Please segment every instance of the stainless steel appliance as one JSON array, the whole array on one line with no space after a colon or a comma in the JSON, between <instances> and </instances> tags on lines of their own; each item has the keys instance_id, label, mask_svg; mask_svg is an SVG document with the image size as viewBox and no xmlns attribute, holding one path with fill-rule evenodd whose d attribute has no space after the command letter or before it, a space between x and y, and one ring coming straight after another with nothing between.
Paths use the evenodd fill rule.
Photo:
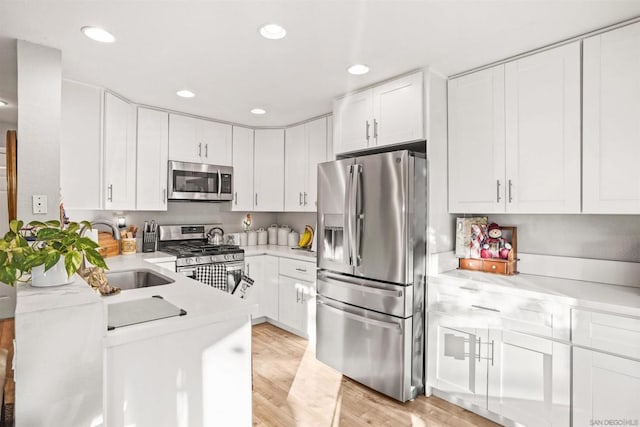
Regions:
<instances>
[{"instance_id":1,"label":"stainless steel appliance","mask_svg":"<svg viewBox=\"0 0 640 427\"><path fill-rule=\"evenodd\" d=\"M235 245L213 245L208 243L207 234L216 225L159 225L158 230L158 250L177 256L176 271L194 279L197 266L224 263L227 269L227 291L232 293L240 282L245 269L244 258L244 250Z\"/></svg>"},{"instance_id":2,"label":"stainless steel appliance","mask_svg":"<svg viewBox=\"0 0 640 427\"><path fill-rule=\"evenodd\" d=\"M318 169L318 254L316 332L316 358L362 384L401 401L412 399L424 389L424 303L426 275L426 160L423 155L404 150L345 159L319 164Z\"/></svg>"},{"instance_id":3,"label":"stainless steel appliance","mask_svg":"<svg viewBox=\"0 0 640 427\"><path fill-rule=\"evenodd\" d=\"M194 163L173 161L169 161L168 180L168 200L216 201L227 201L233 199L233 181L232 177L233 171L233 167Z\"/></svg>"}]
</instances>

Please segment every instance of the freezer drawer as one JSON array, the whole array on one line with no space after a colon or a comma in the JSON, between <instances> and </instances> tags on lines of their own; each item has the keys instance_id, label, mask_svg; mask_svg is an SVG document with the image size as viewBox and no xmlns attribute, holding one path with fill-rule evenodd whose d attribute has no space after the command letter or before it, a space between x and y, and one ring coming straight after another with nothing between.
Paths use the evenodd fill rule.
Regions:
<instances>
[{"instance_id":1,"label":"freezer drawer","mask_svg":"<svg viewBox=\"0 0 640 427\"><path fill-rule=\"evenodd\" d=\"M368 280L319 270L317 277L317 293L329 298L359 307L403 318L412 316L413 310L413 286L404 286Z\"/></svg>"},{"instance_id":2,"label":"freezer drawer","mask_svg":"<svg viewBox=\"0 0 640 427\"><path fill-rule=\"evenodd\" d=\"M317 359L359 382L393 398L404 401L414 398L418 390L411 385L412 349L411 345L412 327L412 318L402 319L347 305L318 295L317 299L316 350Z\"/></svg>"}]
</instances>

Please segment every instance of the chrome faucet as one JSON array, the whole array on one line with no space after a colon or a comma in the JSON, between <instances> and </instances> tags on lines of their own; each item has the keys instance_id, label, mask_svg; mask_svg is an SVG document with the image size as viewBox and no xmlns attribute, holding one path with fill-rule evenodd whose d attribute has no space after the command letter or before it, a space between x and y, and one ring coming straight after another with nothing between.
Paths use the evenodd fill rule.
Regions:
<instances>
[{"instance_id":1,"label":"chrome faucet","mask_svg":"<svg viewBox=\"0 0 640 427\"><path fill-rule=\"evenodd\" d=\"M111 228L112 234L115 240L120 240L120 234L118 229L111 223L107 221L103 220L100 220L96 221L92 221L91 224L92 228L97 225L103 225L107 226ZM80 230L80 235L83 236L87 229L86 225Z\"/></svg>"}]
</instances>

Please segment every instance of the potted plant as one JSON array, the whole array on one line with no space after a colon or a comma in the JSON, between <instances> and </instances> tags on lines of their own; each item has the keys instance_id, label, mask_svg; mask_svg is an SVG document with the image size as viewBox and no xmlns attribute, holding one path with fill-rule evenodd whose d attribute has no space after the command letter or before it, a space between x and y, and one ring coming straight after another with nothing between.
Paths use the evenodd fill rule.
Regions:
<instances>
[{"instance_id":1,"label":"potted plant","mask_svg":"<svg viewBox=\"0 0 640 427\"><path fill-rule=\"evenodd\" d=\"M12 285L19 281L27 281L22 279L24 275L31 274L31 282L33 286L52 286L70 283L70 279L83 265L84 258L95 266L106 269L106 264L103 258L97 251L98 244L89 238L83 236L84 229L91 229L91 224L86 221L80 223L70 222L66 227L56 220L43 222L37 221L30 221L31 233L36 239L30 242L20 233L25 222L13 220L10 224L10 230L0 242L0 281Z\"/></svg>"}]
</instances>

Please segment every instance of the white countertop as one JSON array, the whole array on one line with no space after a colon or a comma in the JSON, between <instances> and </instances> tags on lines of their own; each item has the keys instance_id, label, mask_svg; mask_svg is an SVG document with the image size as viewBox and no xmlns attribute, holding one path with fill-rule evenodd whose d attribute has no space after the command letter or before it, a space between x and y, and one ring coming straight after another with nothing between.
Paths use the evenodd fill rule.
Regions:
<instances>
[{"instance_id":1,"label":"white countertop","mask_svg":"<svg viewBox=\"0 0 640 427\"><path fill-rule=\"evenodd\" d=\"M429 276L428 281L433 284L462 286L476 288L480 287L501 292L554 300L573 306L634 316L640 316L640 288L614 285L609 284L523 274L508 276L465 270L452 270L437 275Z\"/></svg>"},{"instance_id":2,"label":"white countertop","mask_svg":"<svg viewBox=\"0 0 640 427\"><path fill-rule=\"evenodd\" d=\"M270 255L300 260L310 262L316 262L317 253L306 250L297 249L293 249L288 246L270 245L258 245L256 246L244 246L240 247L245 250L245 257L249 257L261 255Z\"/></svg>"}]
</instances>

